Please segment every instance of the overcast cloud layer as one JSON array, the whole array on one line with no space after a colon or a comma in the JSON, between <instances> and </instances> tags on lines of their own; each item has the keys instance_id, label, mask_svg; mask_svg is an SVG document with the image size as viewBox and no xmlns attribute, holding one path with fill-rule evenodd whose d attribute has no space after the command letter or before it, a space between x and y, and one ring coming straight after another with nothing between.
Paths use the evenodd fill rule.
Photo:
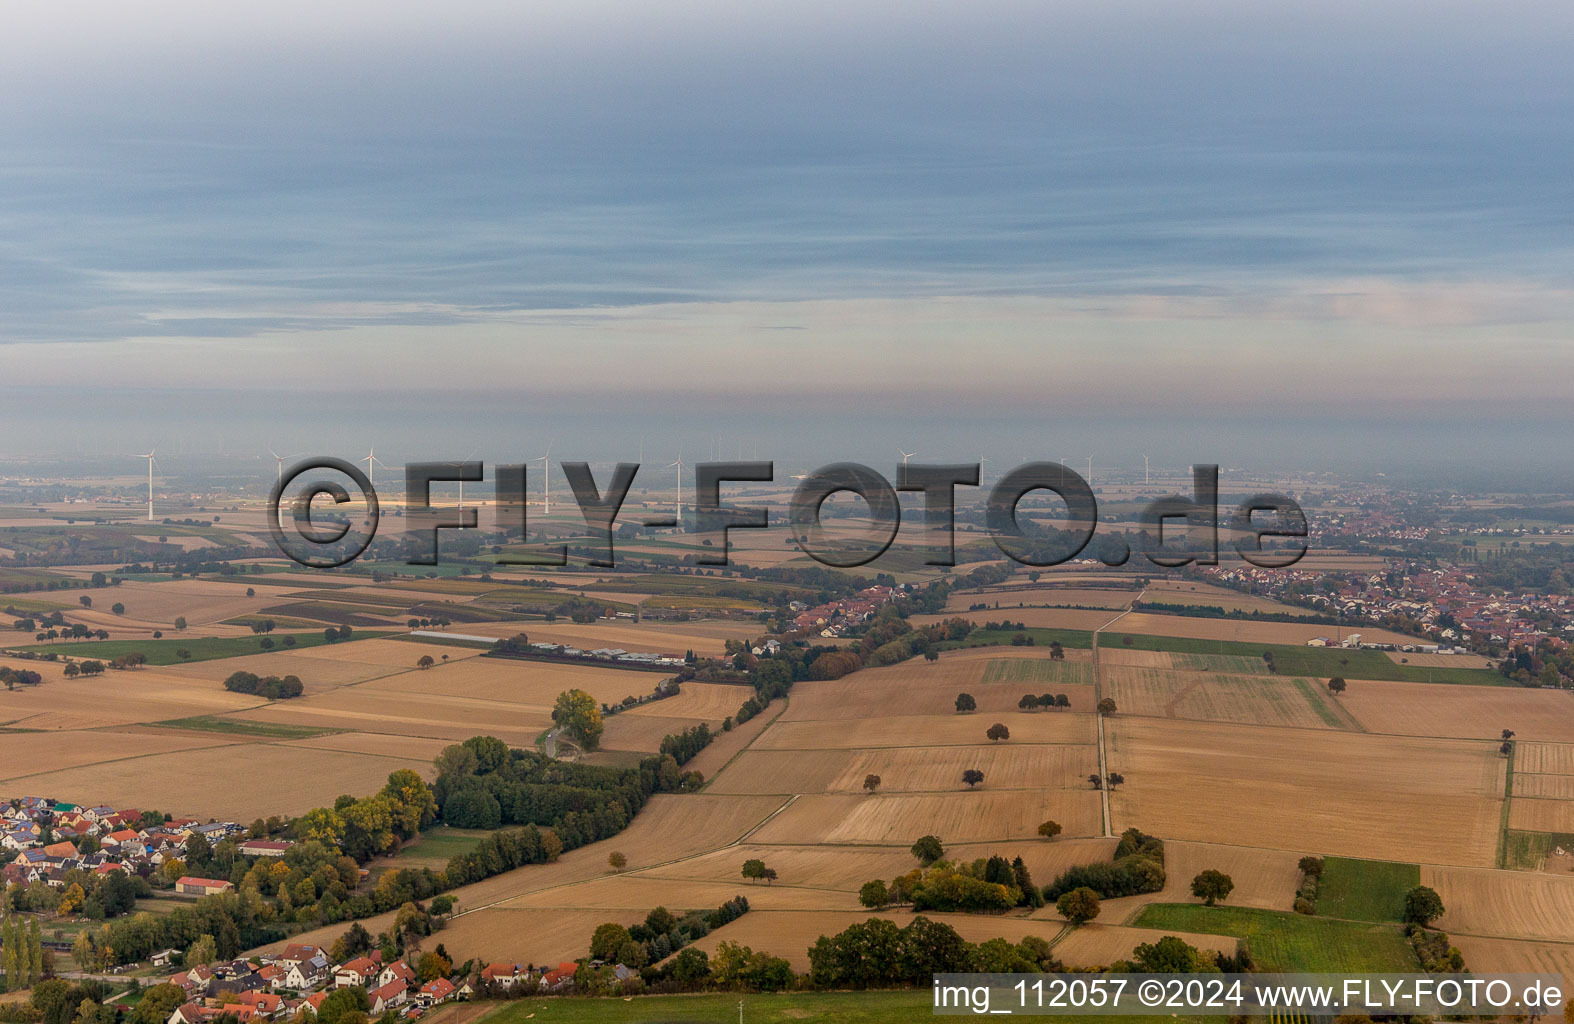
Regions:
<instances>
[{"instance_id":1,"label":"overcast cloud layer","mask_svg":"<svg viewBox=\"0 0 1574 1024\"><path fill-rule=\"evenodd\" d=\"M724 404L748 397L771 414L859 397L875 413L923 395L974 415L1026 415L1051 381L1071 408L1197 414L1200 393L1214 409L1439 421L1485 405L1544 425L1565 422L1574 306L1574 10L1565 5L970 4L966 5L456 4L85 5L12 14L0 58L0 387L124 394L130 389L342 391L356 383L414 395L626 397L648 411L673 394ZM332 415L304 401L290 411L332 430Z\"/></svg>"}]
</instances>

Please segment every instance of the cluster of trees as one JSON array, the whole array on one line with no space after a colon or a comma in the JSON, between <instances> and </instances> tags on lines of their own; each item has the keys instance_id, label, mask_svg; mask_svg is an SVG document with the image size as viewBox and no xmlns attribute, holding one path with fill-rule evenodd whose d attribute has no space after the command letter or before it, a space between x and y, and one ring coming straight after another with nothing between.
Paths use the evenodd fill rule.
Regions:
<instances>
[{"instance_id":1,"label":"cluster of trees","mask_svg":"<svg viewBox=\"0 0 1574 1024\"><path fill-rule=\"evenodd\" d=\"M1043 899L1020 856L1009 862L999 855L967 862L953 863L942 858L886 882L877 879L864 883L859 892L860 903L871 910L893 905L911 905L915 911L1001 913L1018 906L1038 907L1043 905Z\"/></svg>"},{"instance_id":2,"label":"cluster of trees","mask_svg":"<svg viewBox=\"0 0 1574 1024\"><path fill-rule=\"evenodd\" d=\"M1043 896L1046 901L1054 901L1073 890L1084 888L1103 898L1114 898L1162 890L1166 879L1162 841L1132 828L1124 833L1111 861L1075 866L1064 872L1045 888Z\"/></svg>"},{"instance_id":3,"label":"cluster of trees","mask_svg":"<svg viewBox=\"0 0 1574 1024\"><path fill-rule=\"evenodd\" d=\"M775 881L778 876L776 869L768 867L762 859L756 858L745 859L741 869L742 878L752 881L765 881L769 883Z\"/></svg>"},{"instance_id":4,"label":"cluster of trees","mask_svg":"<svg viewBox=\"0 0 1574 1024\"><path fill-rule=\"evenodd\" d=\"M6 666L0 666L0 683L3 683L8 691L14 690L19 685L37 686L42 682L42 675L35 671L24 669L17 669Z\"/></svg>"},{"instance_id":5,"label":"cluster of trees","mask_svg":"<svg viewBox=\"0 0 1574 1024\"><path fill-rule=\"evenodd\" d=\"M120 1018L117 1010L105 1004L115 990L105 983L92 979L83 979L75 983L58 978L46 978L33 986L28 1002L6 1004L0 1008L0 1020L41 1024L114 1024ZM156 1001L145 1010L139 1004L125 1019L134 1024L161 1024L180 1003L176 1002L165 1011L161 1002ZM160 987L181 990L172 985Z\"/></svg>"},{"instance_id":6,"label":"cluster of trees","mask_svg":"<svg viewBox=\"0 0 1574 1024\"><path fill-rule=\"evenodd\" d=\"M41 880L24 887L16 883L0 894L0 911L19 911L35 913L79 913L94 921L120 916L134 909L136 900L152 895L152 887L146 879L124 872L116 872L100 875L79 869L65 873L60 887L56 888Z\"/></svg>"},{"instance_id":7,"label":"cluster of trees","mask_svg":"<svg viewBox=\"0 0 1574 1024\"><path fill-rule=\"evenodd\" d=\"M976 945L963 940L954 928L919 915L902 928L887 919L872 918L833 936L821 936L808 951L810 963L809 982L819 989L854 989L927 986L933 974L978 972L999 973L1037 973L1061 969L1054 957L1046 940L1032 935L1015 944L999 937Z\"/></svg>"},{"instance_id":8,"label":"cluster of trees","mask_svg":"<svg viewBox=\"0 0 1574 1024\"><path fill-rule=\"evenodd\" d=\"M606 923L596 928L590 944L589 956L591 960L638 969L658 963L714 930L739 918L750 910L746 897L738 896L709 911L692 911L680 917L663 907L652 909L643 922L627 928L617 923Z\"/></svg>"},{"instance_id":9,"label":"cluster of trees","mask_svg":"<svg viewBox=\"0 0 1574 1024\"><path fill-rule=\"evenodd\" d=\"M260 696L270 700L288 699L301 696L304 690L301 680L294 675L260 677L252 672L238 670L224 680L224 687L230 691Z\"/></svg>"},{"instance_id":10,"label":"cluster of trees","mask_svg":"<svg viewBox=\"0 0 1574 1024\"><path fill-rule=\"evenodd\" d=\"M17 990L27 988L38 983L44 975L46 966L38 921L35 917L26 925L13 915L7 915L0 927L0 943L4 944L0 952L0 971L3 971L7 990Z\"/></svg>"},{"instance_id":11,"label":"cluster of trees","mask_svg":"<svg viewBox=\"0 0 1574 1024\"><path fill-rule=\"evenodd\" d=\"M596 701L588 692L578 689L571 689L560 694L556 700L552 713L552 721L567 732L585 751L594 751L604 730L602 714Z\"/></svg>"},{"instance_id":12,"label":"cluster of trees","mask_svg":"<svg viewBox=\"0 0 1574 1024\"><path fill-rule=\"evenodd\" d=\"M1069 709L1071 703L1067 694L1044 694L1039 695L1025 694L1019 699L1018 706L1021 710L1031 712L1040 708L1057 709Z\"/></svg>"},{"instance_id":13,"label":"cluster of trees","mask_svg":"<svg viewBox=\"0 0 1574 1024\"><path fill-rule=\"evenodd\" d=\"M672 755L647 756L634 768L561 763L533 751L512 750L495 737L479 736L445 749L436 760L438 778L433 788L442 820L457 827L496 829L503 825L532 825L551 830L566 851L616 834L625 828L653 792L680 790L684 780Z\"/></svg>"},{"instance_id":14,"label":"cluster of trees","mask_svg":"<svg viewBox=\"0 0 1574 1024\"><path fill-rule=\"evenodd\" d=\"M708 745L713 737L708 723L702 722L677 734L670 734L664 737L660 745L660 753L671 756L679 766L684 765Z\"/></svg>"},{"instance_id":15,"label":"cluster of trees","mask_svg":"<svg viewBox=\"0 0 1574 1024\"><path fill-rule=\"evenodd\" d=\"M1253 970L1252 959L1243 943L1238 954L1232 955L1198 949L1176 936L1164 936L1155 942L1136 945L1130 960L1117 962L1111 965L1111 970L1160 974L1225 973L1244 973Z\"/></svg>"},{"instance_id":16,"label":"cluster of trees","mask_svg":"<svg viewBox=\"0 0 1574 1024\"><path fill-rule=\"evenodd\" d=\"M1320 889L1320 883L1325 867L1323 858L1314 856L1303 856L1298 863L1301 879L1292 906L1295 912L1313 916L1316 912L1316 903Z\"/></svg>"}]
</instances>

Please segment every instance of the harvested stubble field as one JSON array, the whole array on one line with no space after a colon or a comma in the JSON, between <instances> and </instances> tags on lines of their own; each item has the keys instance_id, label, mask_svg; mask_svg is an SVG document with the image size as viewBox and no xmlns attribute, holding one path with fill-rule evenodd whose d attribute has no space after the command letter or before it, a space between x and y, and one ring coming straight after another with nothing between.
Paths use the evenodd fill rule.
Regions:
<instances>
[{"instance_id":1,"label":"harvested stubble field","mask_svg":"<svg viewBox=\"0 0 1574 1024\"><path fill-rule=\"evenodd\" d=\"M619 713L623 715L689 719L696 722L703 721L718 723L735 713L743 702L754 694L752 687L745 685L723 684L689 681L682 684L678 696L631 708ZM647 674L657 680L664 677Z\"/></svg>"},{"instance_id":2,"label":"harvested stubble field","mask_svg":"<svg viewBox=\"0 0 1574 1024\"><path fill-rule=\"evenodd\" d=\"M666 676L660 673L535 660L480 657L447 662L424 671L414 670L378 681L371 686L379 691L471 697L550 709L559 694L572 688L586 691L600 703L616 703L631 694L649 694ZM451 649L405 645L413 655Z\"/></svg>"},{"instance_id":3,"label":"harvested stubble field","mask_svg":"<svg viewBox=\"0 0 1574 1024\"><path fill-rule=\"evenodd\" d=\"M1046 658L995 658L986 662L981 682L986 684L1003 683L1037 685L1091 685L1094 681L1091 660L1054 660Z\"/></svg>"},{"instance_id":4,"label":"harvested stubble field","mask_svg":"<svg viewBox=\"0 0 1574 1024\"><path fill-rule=\"evenodd\" d=\"M194 732L123 728L112 731L60 731L6 734L0 740L0 783L27 778L44 772L85 767L161 753L226 744L223 738Z\"/></svg>"},{"instance_id":5,"label":"harvested stubble field","mask_svg":"<svg viewBox=\"0 0 1574 1024\"><path fill-rule=\"evenodd\" d=\"M590 909L644 911L659 903L670 908L711 909L738 895L747 896L752 910L832 910L855 911L860 907L855 891L806 887L801 885L749 883L739 876L729 880L709 881L667 879L659 882L626 874L599 878L519 896L501 905L502 909L546 909L568 912Z\"/></svg>"},{"instance_id":6,"label":"harvested stubble field","mask_svg":"<svg viewBox=\"0 0 1574 1024\"><path fill-rule=\"evenodd\" d=\"M1528 799L1517 796L1510 803L1509 828L1522 831L1560 833L1574 832L1574 801L1550 799Z\"/></svg>"},{"instance_id":7,"label":"harvested stubble field","mask_svg":"<svg viewBox=\"0 0 1574 1024\"><path fill-rule=\"evenodd\" d=\"M714 728L720 727L720 718L708 718L700 719L619 713L604 718L605 728L600 741L601 750L651 752L658 751L665 736L677 734L705 720Z\"/></svg>"},{"instance_id":8,"label":"harvested stubble field","mask_svg":"<svg viewBox=\"0 0 1574 1024\"><path fill-rule=\"evenodd\" d=\"M1151 583L1146 587L1143 601L1218 607L1228 611L1257 612L1294 615L1312 614L1309 610L1258 596L1246 594L1210 584L1160 580Z\"/></svg>"},{"instance_id":9,"label":"harvested stubble field","mask_svg":"<svg viewBox=\"0 0 1574 1024\"><path fill-rule=\"evenodd\" d=\"M801 796L752 836L755 842L780 845L850 844L886 844L908 846L921 835L932 833L954 843L982 842L1032 836L1041 820L1052 819L1061 822L1068 837L1096 836L1102 828L1100 805L1096 792L1063 790L994 792L986 790L940 794L886 794L871 796Z\"/></svg>"},{"instance_id":10,"label":"harvested stubble field","mask_svg":"<svg viewBox=\"0 0 1574 1024\"><path fill-rule=\"evenodd\" d=\"M948 614L972 615L1016 610L1017 606L1070 607L1089 609L1122 609L1128 606L1138 594L1137 590L1069 586L1065 587L1034 586L1017 588L998 587L977 591L971 590L960 592L949 597L945 609ZM988 608L970 612L968 607L980 603L988 604Z\"/></svg>"},{"instance_id":11,"label":"harvested stubble field","mask_svg":"<svg viewBox=\"0 0 1574 1024\"><path fill-rule=\"evenodd\" d=\"M1148 716L1255 725L1337 729L1350 728L1350 720L1323 696L1319 682L1301 677L1225 674L1116 666L1105 669L1104 676L1119 707L1129 713Z\"/></svg>"},{"instance_id":12,"label":"harvested stubble field","mask_svg":"<svg viewBox=\"0 0 1574 1024\"><path fill-rule=\"evenodd\" d=\"M560 643L586 648L617 647L627 650L681 657L690 648L700 655L723 655L727 639L752 640L763 634L759 623L746 621L667 622L655 621L578 624L570 622L549 623L538 621L490 623L466 623L460 632L504 638L523 632L533 641ZM563 593L566 601L573 594Z\"/></svg>"},{"instance_id":13,"label":"harvested stubble field","mask_svg":"<svg viewBox=\"0 0 1574 1024\"><path fill-rule=\"evenodd\" d=\"M103 802L118 806L169 808L194 817L245 820L277 814L298 814L314 806L330 805L340 793L374 793L382 787L391 771L409 767L431 778L431 761L418 756L379 755L321 750L305 758L299 749L283 744L241 742L130 758L108 763L49 772L28 777L26 788L70 800Z\"/></svg>"},{"instance_id":14,"label":"harvested stubble field","mask_svg":"<svg viewBox=\"0 0 1574 1024\"><path fill-rule=\"evenodd\" d=\"M608 921L629 926L643 921L648 910L579 910L512 908L496 907L462 915L452 920L442 933L442 940L448 949L483 951L485 959L533 964L558 963L567 958L586 955L595 929ZM679 907L674 909L680 912L691 908Z\"/></svg>"},{"instance_id":15,"label":"harvested stubble field","mask_svg":"<svg viewBox=\"0 0 1574 1024\"><path fill-rule=\"evenodd\" d=\"M223 680L236 671L246 671L261 676L296 675L302 682L308 695L327 691L350 684L362 683L413 669L420 650L408 644L399 644L416 655L400 666L362 662L348 655L330 659L316 657L309 651L283 651L161 667L158 671L204 682L211 687L220 687Z\"/></svg>"},{"instance_id":16,"label":"harvested stubble field","mask_svg":"<svg viewBox=\"0 0 1574 1024\"><path fill-rule=\"evenodd\" d=\"M914 617L915 624L961 616L981 627L990 621L1008 620L1030 628L1040 628L1091 631L1101 628L1119 613L1119 609L1088 609L1008 606L1003 600L1000 607L977 611L952 613L927 618Z\"/></svg>"},{"instance_id":17,"label":"harvested stubble field","mask_svg":"<svg viewBox=\"0 0 1574 1024\"><path fill-rule=\"evenodd\" d=\"M1168 838L1219 842L1240 846L1283 844L1293 835L1295 845L1324 854L1482 867L1494 863L1506 764L1489 742L1384 737L1331 731L1248 727L1116 716L1105 723L1109 765L1128 779L1111 797L1115 830L1135 826ZM1202 785L1201 780L1228 780L1228 784Z\"/></svg>"},{"instance_id":18,"label":"harvested stubble field","mask_svg":"<svg viewBox=\"0 0 1574 1024\"><path fill-rule=\"evenodd\" d=\"M756 742L753 749L806 750L888 747L974 745L983 740L990 725L998 722L1009 727L1012 743L1056 743L1089 744L1095 742L1096 726L1092 715L1067 712L1039 712L981 713L941 715L904 715L866 720L826 721L787 720L799 709L796 695L787 715Z\"/></svg>"},{"instance_id":19,"label":"harvested stubble field","mask_svg":"<svg viewBox=\"0 0 1574 1024\"><path fill-rule=\"evenodd\" d=\"M776 701L763 713L752 718L747 722L714 738L708 746L683 766L685 771L698 771L705 779L711 779L727 765L742 751L749 746L785 711L786 705L781 701Z\"/></svg>"},{"instance_id":20,"label":"harvested stubble field","mask_svg":"<svg viewBox=\"0 0 1574 1024\"><path fill-rule=\"evenodd\" d=\"M1178 933L1166 930L1156 930L1093 922L1067 932L1053 947L1054 955L1069 968L1086 969L1107 966L1118 960L1128 959L1137 945L1156 942L1167 935L1175 935L1196 948L1233 955L1240 942L1232 937L1199 933Z\"/></svg>"},{"instance_id":21,"label":"harvested stubble field","mask_svg":"<svg viewBox=\"0 0 1574 1024\"><path fill-rule=\"evenodd\" d=\"M1574 943L1574 877L1537 873L1450 867L1422 866L1420 883L1436 889L1447 911L1436 925L1452 934L1458 933ZM1470 967L1479 969L1480 965L1471 962Z\"/></svg>"},{"instance_id":22,"label":"harvested stubble field","mask_svg":"<svg viewBox=\"0 0 1574 1024\"><path fill-rule=\"evenodd\" d=\"M550 699L541 704L371 688L371 683L263 706L241 713L238 717L252 721L288 724L459 741L481 733L494 735L515 747L532 748L536 737L551 726Z\"/></svg>"},{"instance_id":23,"label":"harvested stubble field","mask_svg":"<svg viewBox=\"0 0 1574 1024\"><path fill-rule=\"evenodd\" d=\"M0 692L0 720L21 728L56 730L91 729L240 710L260 704L258 697L226 691L215 682L183 677L164 668L109 672L97 677L64 678L62 664L3 659L5 666L37 670L45 679L41 685Z\"/></svg>"},{"instance_id":24,"label":"harvested stubble field","mask_svg":"<svg viewBox=\"0 0 1574 1024\"><path fill-rule=\"evenodd\" d=\"M1562 691L1508 687L1467 687L1445 684L1352 680L1346 692L1337 699L1369 732L1399 735L1498 739L1503 728L1513 729L1519 738L1517 757L1531 741L1574 742L1574 694ZM1522 767L1516 758L1516 776Z\"/></svg>"},{"instance_id":25,"label":"harvested stubble field","mask_svg":"<svg viewBox=\"0 0 1574 1024\"><path fill-rule=\"evenodd\" d=\"M721 941L736 942L786 958L798 972L809 969L807 951L821 935L834 935L852 925L877 917L894 921L899 926L905 926L915 916L909 913L764 910L751 912L697 941L695 946L713 955ZM977 943L1000 937L1016 942L1031 934L1052 942L1061 929L1061 924L1032 919L960 914L925 914L932 920L950 925L966 940Z\"/></svg>"},{"instance_id":26,"label":"harvested stubble field","mask_svg":"<svg viewBox=\"0 0 1574 1024\"><path fill-rule=\"evenodd\" d=\"M185 617L188 622L188 632L193 636L240 635L250 630L218 625L225 619L251 612L260 612L266 602L275 601L290 588L263 585L255 586L256 596L246 597L245 589L221 582L197 579L183 579L161 582L124 581L121 585L70 591L66 618L109 630L114 637L150 633L154 630L171 631L176 617ZM85 596L93 602L93 609L80 608L79 598ZM116 603L124 604L125 612L116 616L110 608Z\"/></svg>"},{"instance_id":27,"label":"harvested stubble field","mask_svg":"<svg viewBox=\"0 0 1574 1024\"><path fill-rule=\"evenodd\" d=\"M1085 777L1097 769L1096 749L1091 745L1038 745L1011 743L927 749L921 747L817 751L809 755L800 751L746 750L711 786L711 791L722 793L861 793L867 774L881 777L880 792L955 792L963 789L962 771L975 768L985 774L984 786L992 790L1086 787Z\"/></svg>"},{"instance_id":28,"label":"harvested stubble field","mask_svg":"<svg viewBox=\"0 0 1574 1024\"><path fill-rule=\"evenodd\" d=\"M1539 774L1574 775L1574 743L1563 743L1516 741L1514 754L1516 779L1520 772Z\"/></svg>"},{"instance_id":29,"label":"harvested stubble field","mask_svg":"<svg viewBox=\"0 0 1574 1024\"><path fill-rule=\"evenodd\" d=\"M1562 973L1566 980L1574 975L1574 944L1492 938L1450 932L1451 942L1460 949L1469 968L1475 972Z\"/></svg>"},{"instance_id":30,"label":"harvested stubble field","mask_svg":"<svg viewBox=\"0 0 1574 1024\"><path fill-rule=\"evenodd\" d=\"M1072 679L1089 671L1090 661L1051 662L1046 658L1001 658L997 648L991 657L980 650L950 653L935 663L911 662L880 669L863 670L839 680L800 682L792 690L791 708L783 721L866 721L899 713L907 715L955 716L955 699L960 692L972 693L978 705L978 715L1014 712L1023 693L1065 693L1071 701L1071 711L1092 711L1092 686L1066 682L983 682L991 662L1053 665L1055 674ZM1067 713L1045 711L1044 715Z\"/></svg>"},{"instance_id":31,"label":"harvested stubble field","mask_svg":"<svg viewBox=\"0 0 1574 1024\"><path fill-rule=\"evenodd\" d=\"M1574 776L1566 775L1532 774L1516 771L1514 777L1514 797L1519 798L1532 798L1574 801Z\"/></svg>"}]
</instances>

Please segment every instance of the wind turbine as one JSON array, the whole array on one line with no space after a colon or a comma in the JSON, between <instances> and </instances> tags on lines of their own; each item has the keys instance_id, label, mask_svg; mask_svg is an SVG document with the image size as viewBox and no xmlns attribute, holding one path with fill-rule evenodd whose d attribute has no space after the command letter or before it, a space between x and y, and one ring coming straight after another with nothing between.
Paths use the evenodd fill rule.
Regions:
<instances>
[{"instance_id":1,"label":"wind turbine","mask_svg":"<svg viewBox=\"0 0 1574 1024\"><path fill-rule=\"evenodd\" d=\"M464 506L464 479L461 477L458 482L459 484L459 493L458 506L461 510ZM475 455L477 450L473 449L462 461L467 462Z\"/></svg>"},{"instance_id":2,"label":"wind turbine","mask_svg":"<svg viewBox=\"0 0 1574 1024\"><path fill-rule=\"evenodd\" d=\"M154 521L153 506L153 470L155 462L154 456L156 447L144 455L139 455L134 457L145 458L148 460L148 522Z\"/></svg>"},{"instance_id":3,"label":"wind turbine","mask_svg":"<svg viewBox=\"0 0 1574 1024\"><path fill-rule=\"evenodd\" d=\"M275 458L277 462L278 472L278 478L282 483L282 465L284 460L293 456L281 456L270 448L268 450L271 456Z\"/></svg>"},{"instance_id":4,"label":"wind turbine","mask_svg":"<svg viewBox=\"0 0 1574 1024\"><path fill-rule=\"evenodd\" d=\"M529 461L543 461L544 496L543 503L543 515L550 515L550 452L551 442L548 443L545 454Z\"/></svg>"},{"instance_id":5,"label":"wind turbine","mask_svg":"<svg viewBox=\"0 0 1574 1024\"><path fill-rule=\"evenodd\" d=\"M1144 481L1146 487L1149 483L1149 456L1146 454L1143 455L1144 461Z\"/></svg>"},{"instance_id":6,"label":"wind turbine","mask_svg":"<svg viewBox=\"0 0 1574 1024\"><path fill-rule=\"evenodd\" d=\"M907 464L909 458L917 455L919 453L909 453L899 447L897 449L902 456L902 462L904 466Z\"/></svg>"},{"instance_id":7,"label":"wind turbine","mask_svg":"<svg viewBox=\"0 0 1574 1024\"><path fill-rule=\"evenodd\" d=\"M683 462L680 449L678 457L676 461L668 466L667 468L677 467L677 503L676 510L678 525L681 530L682 526L682 470Z\"/></svg>"},{"instance_id":8,"label":"wind turbine","mask_svg":"<svg viewBox=\"0 0 1574 1024\"><path fill-rule=\"evenodd\" d=\"M1087 481L1090 487L1092 486L1092 460L1093 458L1090 454L1087 458Z\"/></svg>"},{"instance_id":9,"label":"wind turbine","mask_svg":"<svg viewBox=\"0 0 1574 1024\"><path fill-rule=\"evenodd\" d=\"M369 455L363 459L357 461L365 461L368 465L368 481L370 485L375 486L374 471L374 467L380 465L387 469L385 464L375 457L374 448L369 448Z\"/></svg>"}]
</instances>

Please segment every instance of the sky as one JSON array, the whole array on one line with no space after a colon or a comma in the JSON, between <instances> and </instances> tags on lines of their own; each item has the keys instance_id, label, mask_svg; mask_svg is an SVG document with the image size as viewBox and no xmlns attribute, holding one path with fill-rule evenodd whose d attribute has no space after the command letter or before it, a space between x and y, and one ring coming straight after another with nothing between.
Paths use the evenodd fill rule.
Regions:
<instances>
[{"instance_id":1,"label":"sky","mask_svg":"<svg viewBox=\"0 0 1574 1024\"><path fill-rule=\"evenodd\" d=\"M1565 466L1574 297L1574 8L1542 3L719 3L267 3L155 3L43 5L13 13L0 45L0 398L6 405L3 455L131 449L356 451L377 443L408 457L460 457L459 445L523 456L550 441L595 459L646 445L703 454L707 443L831 461L907 446L947 457L1087 454L1124 466L1150 451L1173 462L1384 466L1443 460Z\"/></svg>"}]
</instances>

